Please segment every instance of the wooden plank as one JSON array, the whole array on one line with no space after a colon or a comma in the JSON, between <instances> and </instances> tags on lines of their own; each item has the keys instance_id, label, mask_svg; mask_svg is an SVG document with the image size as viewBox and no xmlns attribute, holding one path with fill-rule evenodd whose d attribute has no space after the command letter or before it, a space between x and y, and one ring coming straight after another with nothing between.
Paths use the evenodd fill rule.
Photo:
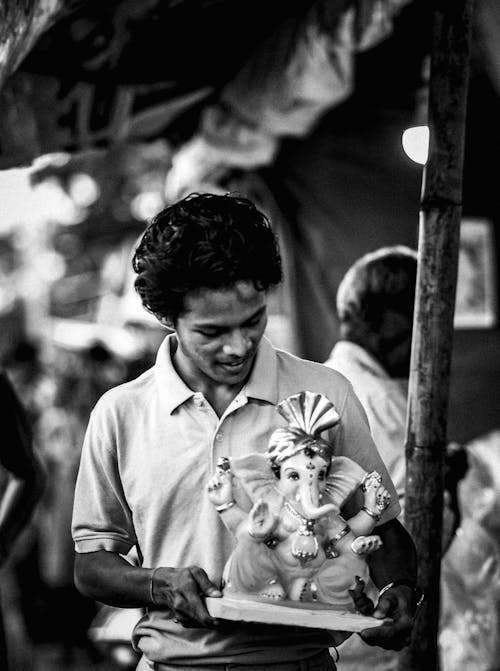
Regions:
<instances>
[{"instance_id":1,"label":"wooden plank","mask_svg":"<svg viewBox=\"0 0 500 671\"><path fill-rule=\"evenodd\" d=\"M398 660L398 670L403 671L435 670L439 668L438 637L440 603L439 598L443 496L443 465L446 442L447 411L461 212L462 176L472 10L472 0L433 0L434 9L428 118L430 137L429 157L424 173L420 216L419 257L410 375L406 449L407 458L405 524L415 541L419 560L419 583L426 597L416 622L410 646L403 651Z\"/></svg>"},{"instance_id":2,"label":"wooden plank","mask_svg":"<svg viewBox=\"0 0 500 671\"><path fill-rule=\"evenodd\" d=\"M368 628L379 626L388 620L382 620L317 603L305 603L288 601L268 603L249 598L245 596L240 598L225 596L221 598L210 597L206 598L207 609L212 617L236 621L295 626L329 630L358 632Z\"/></svg>"}]
</instances>

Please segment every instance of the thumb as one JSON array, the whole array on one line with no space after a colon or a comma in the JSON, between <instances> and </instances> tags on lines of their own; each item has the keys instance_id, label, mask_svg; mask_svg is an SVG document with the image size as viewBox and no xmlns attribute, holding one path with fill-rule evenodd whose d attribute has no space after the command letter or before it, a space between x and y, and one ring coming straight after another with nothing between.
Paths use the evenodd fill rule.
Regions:
<instances>
[{"instance_id":1,"label":"thumb","mask_svg":"<svg viewBox=\"0 0 500 671\"><path fill-rule=\"evenodd\" d=\"M374 613L373 612L373 617L377 618L381 618L381 619L386 617L391 607L392 603L392 599L388 596L384 595L379 601L376 606Z\"/></svg>"},{"instance_id":2,"label":"thumb","mask_svg":"<svg viewBox=\"0 0 500 671\"><path fill-rule=\"evenodd\" d=\"M201 593L206 596L217 597L221 597L222 595L221 591L217 587L208 577L205 571L198 567L193 570L193 575L197 583Z\"/></svg>"}]
</instances>

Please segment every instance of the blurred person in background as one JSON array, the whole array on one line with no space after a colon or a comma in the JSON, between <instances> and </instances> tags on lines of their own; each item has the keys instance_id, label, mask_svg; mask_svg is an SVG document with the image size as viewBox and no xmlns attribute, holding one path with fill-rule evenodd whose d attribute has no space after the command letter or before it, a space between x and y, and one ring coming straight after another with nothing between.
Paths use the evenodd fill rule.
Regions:
<instances>
[{"instance_id":1,"label":"blurred person in background","mask_svg":"<svg viewBox=\"0 0 500 671\"><path fill-rule=\"evenodd\" d=\"M0 372L0 397L3 421L3 437L0 448L1 473L0 478L0 567L5 564L13 553L15 543L31 518L35 507L41 496L45 485L45 473L40 460L33 448L33 438L32 429L26 413L6 373ZM14 660L16 652L7 648L2 620L0 617L0 669L9 669L9 659ZM19 644L21 638L14 633L12 642ZM20 671L19 664L11 664L12 671ZM12 628L8 626L9 634L13 633Z\"/></svg>"},{"instance_id":2,"label":"blurred person in background","mask_svg":"<svg viewBox=\"0 0 500 671\"><path fill-rule=\"evenodd\" d=\"M51 366L55 388L53 400L41 413L35 428L38 447L49 477L49 482L41 502L37 523L38 542L39 600L48 616L37 633L41 641L50 641L54 644L59 660L69 665L77 656L88 656L92 662L97 655L86 633L98 608L92 600L84 598L75 588L73 578L73 546L71 534L71 518L74 490L84 433L91 411L97 400L107 389L125 381L127 366L111 350L105 342L97 339L83 345L53 347Z\"/></svg>"},{"instance_id":3,"label":"blurred person in background","mask_svg":"<svg viewBox=\"0 0 500 671\"><path fill-rule=\"evenodd\" d=\"M336 306L340 327L340 339L333 348L325 364L347 376L366 412L374 441L396 488L403 518L406 468L405 439L408 387L417 265L417 253L406 246L391 246L382 248L361 257L348 269L337 290ZM397 668L399 653L378 648L371 652L359 636L354 635L340 647L339 671L389 671ZM376 595L376 587L368 585L367 590L372 598Z\"/></svg>"},{"instance_id":4,"label":"blurred person in background","mask_svg":"<svg viewBox=\"0 0 500 671\"><path fill-rule=\"evenodd\" d=\"M374 441L397 490L401 511L400 520L404 518L406 463L405 447L408 388L417 270L417 252L405 246L397 245L378 249L359 258L347 271L338 288L336 302L341 338L335 345L325 364L346 376L351 383L366 412ZM399 653L378 648L373 653L358 636L353 636L340 647L339 671L391 671L397 669ZM452 443L447 450L445 480L445 503L443 523L443 554L446 549L458 524L458 509L456 505L456 486L466 471L463 449ZM376 594L376 588L370 584L367 589L373 598Z\"/></svg>"},{"instance_id":5,"label":"blurred person in background","mask_svg":"<svg viewBox=\"0 0 500 671\"><path fill-rule=\"evenodd\" d=\"M398 649L408 642L415 604L415 552L410 538L396 519L400 509L392 483L372 441L363 410L345 378L320 364L302 360L275 349L264 336L267 320L267 293L281 281L281 263L276 239L266 217L247 199L209 194L193 194L158 213L146 231L135 253L136 286L145 307L174 332L161 343L154 367L136 379L105 394L93 410L85 440L75 496L73 526L76 554L74 580L83 593L104 603L129 608L147 608L147 613L135 627L134 644L144 654L139 669L226 669L228 665L244 669L323 670L336 668L327 648L345 636L340 632L223 622L210 617L203 596L220 596L222 570L234 543L220 518L227 506L215 512L205 491L218 456L263 452L276 422L276 405L283 397L307 388L325 393L341 410L342 429L336 442L337 454L353 455L367 471L378 470L394 495L377 529L385 544L371 559L371 573L381 589L386 586L374 615L394 617L393 621L363 632L369 643ZM133 566L122 557L136 546L141 565Z\"/></svg>"},{"instance_id":6,"label":"blurred person in background","mask_svg":"<svg viewBox=\"0 0 500 671\"><path fill-rule=\"evenodd\" d=\"M406 417L417 266L417 253L406 246L393 246L379 249L363 256L354 263L346 273L339 286L336 299L336 306L340 327L340 339L333 348L325 364L345 375L351 383L366 412L374 441L396 488L403 516L406 460L404 447L405 443Z\"/></svg>"},{"instance_id":7,"label":"blurred person in background","mask_svg":"<svg viewBox=\"0 0 500 671\"><path fill-rule=\"evenodd\" d=\"M48 373L48 368L44 359L44 348L39 341L24 337L17 341L13 347L6 353L3 359L4 368L18 396L22 401L22 405L28 420L35 432L36 423L43 412L53 404L55 389L55 381L52 372Z\"/></svg>"},{"instance_id":8,"label":"blurred person in background","mask_svg":"<svg viewBox=\"0 0 500 671\"><path fill-rule=\"evenodd\" d=\"M456 489L460 523L442 562L441 579L441 606L439 642L441 669L445 671L461 671L470 669L476 671L492 671L498 668L500 652L500 429L478 437L464 446L463 451L466 455L468 466ZM460 463L455 465L463 472Z\"/></svg>"}]
</instances>

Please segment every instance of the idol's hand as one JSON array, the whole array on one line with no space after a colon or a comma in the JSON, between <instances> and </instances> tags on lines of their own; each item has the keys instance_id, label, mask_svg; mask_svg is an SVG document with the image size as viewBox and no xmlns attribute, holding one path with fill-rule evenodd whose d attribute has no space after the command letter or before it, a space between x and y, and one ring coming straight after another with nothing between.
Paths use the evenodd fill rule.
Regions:
<instances>
[{"instance_id":1,"label":"idol's hand","mask_svg":"<svg viewBox=\"0 0 500 671\"><path fill-rule=\"evenodd\" d=\"M362 490L364 493L364 506L374 513L379 515L388 507L391 496L387 489L383 486L381 476L376 472L374 471L366 476L362 485Z\"/></svg>"},{"instance_id":2,"label":"idol's hand","mask_svg":"<svg viewBox=\"0 0 500 671\"><path fill-rule=\"evenodd\" d=\"M261 541L266 539L272 532L276 524L276 516L271 512L267 503L260 498L254 505L249 513L248 532L252 538Z\"/></svg>"},{"instance_id":3,"label":"idol's hand","mask_svg":"<svg viewBox=\"0 0 500 671\"><path fill-rule=\"evenodd\" d=\"M223 471L218 468L216 473L210 480L207 486L209 499L212 503L216 507L230 503L233 499L233 493L232 476L230 471Z\"/></svg>"}]
</instances>

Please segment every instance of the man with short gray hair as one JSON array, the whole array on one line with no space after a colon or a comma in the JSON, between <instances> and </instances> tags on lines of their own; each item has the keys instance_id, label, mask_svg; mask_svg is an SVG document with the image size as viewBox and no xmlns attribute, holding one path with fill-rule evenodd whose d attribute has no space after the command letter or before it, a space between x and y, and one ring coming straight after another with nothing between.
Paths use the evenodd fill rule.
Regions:
<instances>
[{"instance_id":1,"label":"man with short gray hair","mask_svg":"<svg viewBox=\"0 0 500 671\"><path fill-rule=\"evenodd\" d=\"M382 248L363 256L352 265L340 283L337 293L337 312L340 323L340 338L331 352L326 365L342 373L351 383L366 412L374 441L396 488L403 516L406 461L404 448L405 442L408 385L417 267L417 252L405 246L392 246ZM353 636L340 647L339 671L361 670L369 667L370 671L390 671L396 668L398 655L395 651L369 648L358 637Z\"/></svg>"}]
</instances>

